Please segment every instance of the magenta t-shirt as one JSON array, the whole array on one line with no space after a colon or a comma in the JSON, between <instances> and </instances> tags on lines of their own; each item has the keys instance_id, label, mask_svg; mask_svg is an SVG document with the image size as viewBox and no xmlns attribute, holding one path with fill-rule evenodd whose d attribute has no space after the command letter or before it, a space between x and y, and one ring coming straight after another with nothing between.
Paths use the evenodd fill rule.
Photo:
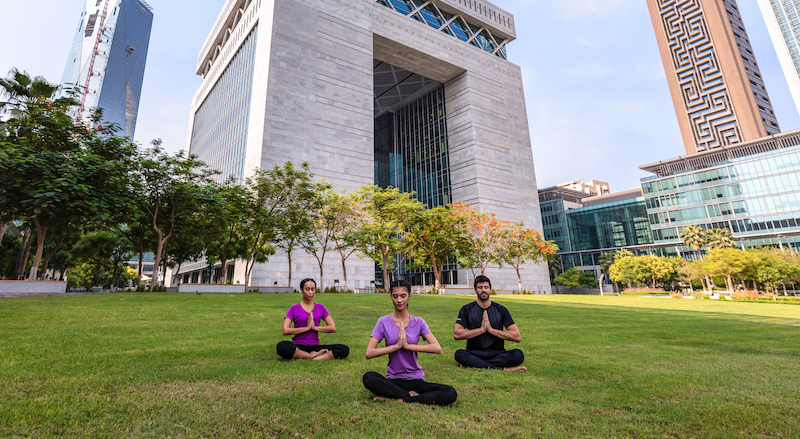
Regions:
<instances>
[{"instance_id":1,"label":"magenta t-shirt","mask_svg":"<svg viewBox=\"0 0 800 439\"><path fill-rule=\"evenodd\" d=\"M389 361L387 365L387 378L412 379L424 379L424 373L417 361L418 352L401 349L389 354ZM380 341L386 339L386 346L397 344L399 327L393 321L391 315L380 317L371 335ZM406 336L408 344L418 344L420 337L431 332L424 321L421 317L411 316L409 325L406 329Z\"/></svg>"},{"instance_id":2,"label":"magenta t-shirt","mask_svg":"<svg viewBox=\"0 0 800 439\"><path fill-rule=\"evenodd\" d=\"M302 307L301 303L290 306L285 318L292 319L295 328L300 327L306 327L308 322L308 313ZM318 331L309 331L303 333L294 335L291 342L306 345L319 345ZM314 303L313 315L315 326L319 326L322 320L324 320L329 314L328 310L321 303Z\"/></svg>"}]
</instances>

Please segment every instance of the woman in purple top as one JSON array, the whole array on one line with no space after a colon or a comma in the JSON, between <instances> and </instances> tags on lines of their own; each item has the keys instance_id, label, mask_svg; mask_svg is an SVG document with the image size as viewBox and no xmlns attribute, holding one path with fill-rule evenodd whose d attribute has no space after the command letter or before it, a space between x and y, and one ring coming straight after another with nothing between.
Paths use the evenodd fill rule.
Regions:
<instances>
[{"instance_id":1,"label":"woman in purple top","mask_svg":"<svg viewBox=\"0 0 800 439\"><path fill-rule=\"evenodd\" d=\"M410 295L410 283L400 280L391 283L391 296L394 306L394 312L379 319L369 341L366 353L367 359L389 354L386 377L376 372L367 372L363 377L364 386L376 395L373 399L377 401L388 401L413 402L425 404L446 405L453 403L457 397L455 389L450 386L426 382L424 378L424 374L417 360L418 352L441 354L441 347L423 319L409 314L407 306ZM385 339L385 347L378 347L378 343ZM420 337L429 344L419 344Z\"/></svg>"},{"instance_id":2,"label":"woman in purple top","mask_svg":"<svg viewBox=\"0 0 800 439\"><path fill-rule=\"evenodd\" d=\"M280 341L277 346L277 354L286 359L303 359L326 360L347 358L350 349L344 344L324 345L319 344L318 332L332 333L336 332L335 321L324 306L313 301L316 290L316 285L314 279L305 279L300 282L300 287L303 297L301 302L290 307L284 320L282 328L283 335L293 335L292 341ZM326 322L324 326L320 326L322 321Z\"/></svg>"}]
</instances>

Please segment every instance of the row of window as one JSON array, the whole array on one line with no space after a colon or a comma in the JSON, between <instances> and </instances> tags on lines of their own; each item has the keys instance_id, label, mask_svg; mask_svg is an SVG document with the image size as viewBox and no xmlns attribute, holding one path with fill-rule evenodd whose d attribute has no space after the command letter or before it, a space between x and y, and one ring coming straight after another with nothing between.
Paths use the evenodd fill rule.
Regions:
<instances>
[{"instance_id":1,"label":"row of window","mask_svg":"<svg viewBox=\"0 0 800 439\"><path fill-rule=\"evenodd\" d=\"M507 39L498 41L488 29L470 23L464 20L462 16L451 14L438 8L435 3L423 0L377 0L377 3L381 4L449 35L501 58L507 59L506 48Z\"/></svg>"}]
</instances>

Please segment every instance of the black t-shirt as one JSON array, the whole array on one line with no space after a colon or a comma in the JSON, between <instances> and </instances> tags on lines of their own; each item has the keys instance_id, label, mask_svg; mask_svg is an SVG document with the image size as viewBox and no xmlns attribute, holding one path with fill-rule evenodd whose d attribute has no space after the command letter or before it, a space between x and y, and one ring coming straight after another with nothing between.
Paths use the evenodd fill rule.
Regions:
<instances>
[{"instance_id":1,"label":"black t-shirt","mask_svg":"<svg viewBox=\"0 0 800 439\"><path fill-rule=\"evenodd\" d=\"M477 302L472 302L463 306L460 310L456 323L467 329L473 329L480 328L482 324L484 309L479 306ZM502 330L515 324L508 310L503 306L493 301L487 309L491 328ZM504 340L488 333L484 333L476 337L467 340L466 350L504 350Z\"/></svg>"}]
</instances>

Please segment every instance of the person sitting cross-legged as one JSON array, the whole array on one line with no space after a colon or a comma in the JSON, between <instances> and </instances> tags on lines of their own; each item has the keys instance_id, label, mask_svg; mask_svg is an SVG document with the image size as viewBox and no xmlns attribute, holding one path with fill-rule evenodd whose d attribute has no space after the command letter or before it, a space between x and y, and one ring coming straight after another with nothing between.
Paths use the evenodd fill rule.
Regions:
<instances>
[{"instance_id":1,"label":"person sitting cross-legged","mask_svg":"<svg viewBox=\"0 0 800 439\"><path fill-rule=\"evenodd\" d=\"M378 320L370 338L365 354L367 359L388 355L389 358L386 377L377 372L368 372L363 375L362 380L365 387L375 395L374 401L393 401L434 405L449 405L457 399L457 391L452 387L447 385L427 382L422 369L417 361L418 352L441 354L441 347L423 319L409 314L407 307L410 296L410 284L402 279L391 283L390 295L394 307L394 311ZM385 347L377 346L381 340L385 340ZM420 344L423 339L428 344Z\"/></svg>"},{"instance_id":2,"label":"person sitting cross-legged","mask_svg":"<svg viewBox=\"0 0 800 439\"><path fill-rule=\"evenodd\" d=\"M299 284L303 298L301 302L290 307L284 320L282 328L283 335L293 335L292 341L280 341L276 347L278 355L285 359L308 359L321 360L342 359L347 357L350 349L344 344L320 345L318 332L331 333L337 332L335 322L324 305L313 301L316 290L315 280L305 279ZM324 321L326 325L320 325Z\"/></svg>"},{"instance_id":3,"label":"person sitting cross-legged","mask_svg":"<svg viewBox=\"0 0 800 439\"><path fill-rule=\"evenodd\" d=\"M504 341L520 342L521 336L518 328L507 309L503 306L491 301L491 282L488 277L481 275L475 278L474 286L477 297L476 301L463 306L460 310L454 329L454 339L459 340L467 339L466 349L460 349L455 352L455 360L463 367L468 367L490 369L500 369L512 372L526 372L527 368L521 365L524 360L524 353L519 349L505 350Z\"/></svg>"}]
</instances>

